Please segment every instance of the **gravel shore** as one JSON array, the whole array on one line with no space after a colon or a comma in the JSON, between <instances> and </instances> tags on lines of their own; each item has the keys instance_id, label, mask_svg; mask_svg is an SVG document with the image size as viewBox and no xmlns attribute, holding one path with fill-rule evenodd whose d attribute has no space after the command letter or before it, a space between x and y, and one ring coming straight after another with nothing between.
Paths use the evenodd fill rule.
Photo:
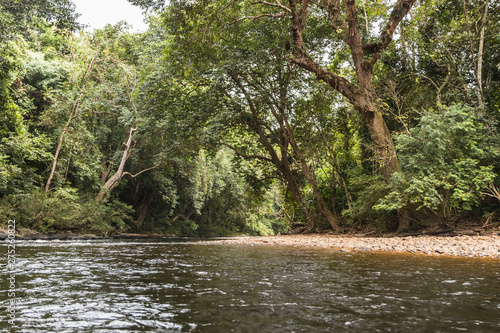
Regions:
<instances>
[{"instance_id":1,"label":"gravel shore","mask_svg":"<svg viewBox=\"0 0 500 333\"><path fill-rule=\"evenodd\" d=\"M446 237L428 236L406 237L357 237L338 235L312 234L306 235L288 235L253 237L234 237L220 240L204 241L201 243L208 244L230 244L253 245L276 245L302 247L329 248L334 250L347 252L354 251L376 251L410 253L418 253L428 255L435 255L500 258L500 236L496 235L484 236L464 236Z\"/></svg>"},{"instance_id":2,"label":"gravel shore","mask_svg":"<svg viewBox=\"0 0 500 333\"><path fill-rule=\"evenodd\" d=\"M436 255L474 257L500 258L500 235L496 234L487 235L439 236L427 236L429 235L398 237L365 237L354 235L308 234L298 234L294 235L264 236L255 237L249 236L231 237L220 239L195 241L199 244L229 244L252 245L272 245L317 248L326 248L338 251L348 252L353 251L376 251L423 254L428 255ZM29 229L20 228L16 233L16 239L23 240L34 240L38 239L51 240L59 240L99 239L103 238L95 235L72 235L60 234L47 236ZM166 238L159 235L154 236L139 234L113 234L110 239L161 239ZM0 239L8 238L6 227L0 226Z\"/></svg>"}]
</instances>

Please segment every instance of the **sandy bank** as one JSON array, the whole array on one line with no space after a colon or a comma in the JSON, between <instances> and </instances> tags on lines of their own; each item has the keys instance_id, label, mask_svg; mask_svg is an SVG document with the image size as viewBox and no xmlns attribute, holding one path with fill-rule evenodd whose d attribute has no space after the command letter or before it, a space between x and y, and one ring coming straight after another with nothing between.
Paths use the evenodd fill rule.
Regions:
<instances>
[{"instance_id":1,"label":"sandy bank","mask_svg":"<svg viewBox=\"0 0 500 333\"><path fill-rule=\"evenodd\" d=\"M357 237L337 235L311 234L309 235L289 235L254 237L235 237L226 239L209 241L203 241L204 244L234 244L257 245L276 245L304 247L329 248L340 251L380 251L395 252L418 253L429 255L440 255L474 257L483 257L500 258L500 236L496 235L484 236L467 236L445 237L429 236L407 237Z\"/></svg>"}]
</instances>

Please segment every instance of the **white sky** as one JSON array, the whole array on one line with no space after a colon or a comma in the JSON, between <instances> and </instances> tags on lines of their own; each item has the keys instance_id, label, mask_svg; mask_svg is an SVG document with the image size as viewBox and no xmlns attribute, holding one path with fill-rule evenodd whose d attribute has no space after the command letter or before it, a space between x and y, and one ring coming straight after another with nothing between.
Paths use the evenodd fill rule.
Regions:
<instances>
[{"instance_id":1,"label":"white sky","mask_svg":"<svg viewBox=\"0 0 500 333\"><path fill-rule=\"evenodd\" d=\"M108 24L114 24L122 20L126 21L133 26L133 30L138 31L147 31L147 26L143 21L142 11L139 7L135 7L126 0L72 0L76 7L76 12L82 15L78 19L79 23L90 25L90 27L86 29L91 31L94 29L101 28Z\"/></svg>"}]
</instances>

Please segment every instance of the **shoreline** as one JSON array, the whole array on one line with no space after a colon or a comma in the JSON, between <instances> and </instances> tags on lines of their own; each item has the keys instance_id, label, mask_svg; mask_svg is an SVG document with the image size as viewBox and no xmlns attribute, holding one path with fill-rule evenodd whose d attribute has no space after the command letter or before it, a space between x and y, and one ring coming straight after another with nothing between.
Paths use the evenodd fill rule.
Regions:
<instances>
[{"instance_id":1,"label":"shoreline","mask_svg":"<svg viewBox=\"0 0 500 333\"><path fill-rule=\"evenodd\" d=\"M346 252L362 251L377 252L417 254L435 256L500 258L500 236L496 235L479 236L446 236L442 237L436 236L378 237L364 237L344 235L314 234L299 235L259 236L235 237L218 240L201 241L205 244L220 245L224 244L235 245L255 245L286 246L331 249L335 251Z\"/></svg>"},{"instance_id":2,"label":"shoreline","mask_svg":"<svg viewBox=\"0 0 500 333\"><path fill-rule=\"evenodd\" d=\"M383 237L377 237L365 235L301 234L266 236L243 236L204 238L187 237L168 235L153 235L133 233L119 233L102 236L91 234L59 234L45 235L29 229L21 228L16 236L16 240L27 241L34 241L38 240L55 241L67 240L71 241L88 240L112 240L116 239L131 240L155 240L182 239L192 243L211 245L243 245L290 246L295 247L331 249L335 251L346 252L361 251L416 254L436 256L500 258L500 235L496 234L484 235L456 235L452 236L430 235ZM6 240L8 235L5 231L0 228L0 240Z\"/></svg>"}]
</instances>

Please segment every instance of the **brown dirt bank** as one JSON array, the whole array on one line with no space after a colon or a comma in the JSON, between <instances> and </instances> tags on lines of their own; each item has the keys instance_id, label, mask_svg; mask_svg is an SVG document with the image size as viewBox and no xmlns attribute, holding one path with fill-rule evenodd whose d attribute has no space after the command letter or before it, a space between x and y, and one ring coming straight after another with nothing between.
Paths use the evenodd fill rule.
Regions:
<instances>
[{"instance_id":1,"label":"brown dirt bank","mask_svg":"<svg viewBox=\"0 0 500 333\"><path fill-rule=\"evenodd\" d=\"M392 252L415 253L430 255L440 255L455 256L500 258L500 236L496 235L478 236L466 236L444 237L429 236L405 237L362 237L338 235L318 234L304 234L302 235L288 235L272 236L250 237L235 237L219 240L202 241L205 244L233 244L256 245L280 245L302 247L329 248L340 251L383 251Z\"/></svg>"}]
</instances>

